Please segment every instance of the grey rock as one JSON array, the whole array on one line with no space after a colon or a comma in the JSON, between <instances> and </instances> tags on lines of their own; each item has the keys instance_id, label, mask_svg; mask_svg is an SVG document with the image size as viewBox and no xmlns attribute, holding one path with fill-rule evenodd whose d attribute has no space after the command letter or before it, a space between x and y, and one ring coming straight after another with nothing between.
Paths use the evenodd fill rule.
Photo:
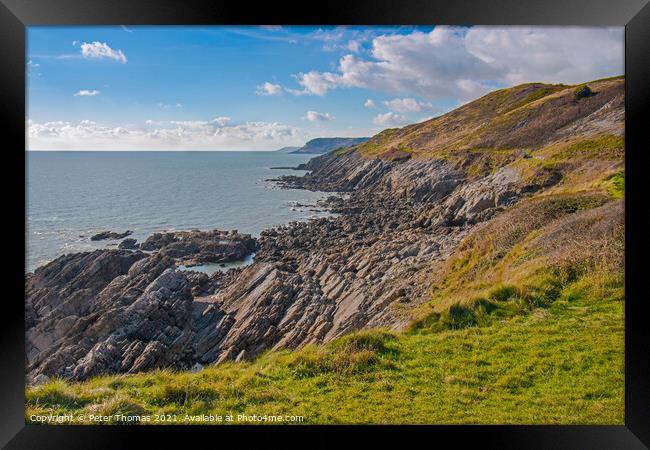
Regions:
<instances>
[{"instance_id":1,"label":"grey rock","mask_svg":"<svg viewBox=\"0 0 650 450\"><path fill-rule=\"evenodd\" d=\"M137 240L132 238L126 238L128 239L124 239L118 246L118 249L135 249L139 247L137 243Z\"/></svg>"},{"instance_id":2,"label":"grey rock","mask_svg":"<svg viewBox=\"0 0 650 450\"><path fill-rule=\"evenodd\" d=\"M110 231L104 231L91 236L90 240L95 241L105 240L107 239L116 240L121 239L128 236L132 234L133 232L129 230L125 231L125 232L121 233Z\"/></svg>"}]
</instances>

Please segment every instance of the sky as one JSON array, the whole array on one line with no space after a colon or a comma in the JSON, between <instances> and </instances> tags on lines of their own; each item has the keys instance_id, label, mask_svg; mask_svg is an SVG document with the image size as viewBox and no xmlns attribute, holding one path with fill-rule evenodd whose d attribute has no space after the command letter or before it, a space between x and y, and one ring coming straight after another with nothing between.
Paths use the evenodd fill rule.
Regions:
<instances>
[{"instance_id":1,"label":"sky","mask_svg":"<svg viewBox=\"0 0 650 450\"><path fill-rule=\"evenodd\" d=\"M116 26L112 27L29 27L27 33L27 150L275 150L285 146L301 146L311 138L371 136L386 129L433 118L496 89L529 82L574 84L624 73L624 28L451 26L410 27L172 26Z\"/></svg>"}]
</instances>

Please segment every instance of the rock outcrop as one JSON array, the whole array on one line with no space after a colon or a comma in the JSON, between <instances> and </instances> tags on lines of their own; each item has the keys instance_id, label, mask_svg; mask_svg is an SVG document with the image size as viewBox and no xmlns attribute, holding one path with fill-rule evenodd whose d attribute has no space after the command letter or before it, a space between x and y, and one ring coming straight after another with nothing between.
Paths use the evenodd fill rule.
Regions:
<instances>
[{"instance_id":1,"label":"rock outcrop","mask_svg":"<svg viewBox=\"0 0 650 450\"><path fill-rule=\"evenodd\" d=\"M122 241L118 246L119 249L135 249L139 247L139 244L137 244L137 240L132 238L127 238Z\"/></svg>"},{"instance_id":2,"label":"rock outcrop","mask_svg":"<svg viewBox=\"0 0 650 450\"><path fill-rule=\"evenodd\" d=\"M117 240L122 239L132 234L133 232L129 230L121 233L117 232L109 231L103 231L90 237L91 241L110 240Z\"/></svg>"},{"instance_id":3,"label":"rock outcrop","mask_svg":"<svg viewBox=\"0 0 650 450\"><path fill-rule=\"evenodd\" d=\"M187 266L194 266L209 263L222 263L242 260L256 250L256 241L248 234L243 234L233 230L228 232L218 230L206 231L195 230L191 231L184 231L164 233L155 233L140 244L140 249L147 251L158 251L162 254L172 257L181 264Z\"/></svg>"}]
</instances>

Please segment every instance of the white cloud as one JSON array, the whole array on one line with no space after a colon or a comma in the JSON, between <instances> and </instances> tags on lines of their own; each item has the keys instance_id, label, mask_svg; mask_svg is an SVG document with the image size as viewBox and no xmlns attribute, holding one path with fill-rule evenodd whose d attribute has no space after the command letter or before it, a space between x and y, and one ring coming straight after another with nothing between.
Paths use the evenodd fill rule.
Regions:
<instances>
[{"instance_id":1,"label":"white cloud","mask_svg":"<svg viewBox=\"0 0 650 450\"><path fill-rule=\"evenodd\" d=\"M91 43L83 42L80 46L82 56L86 58L103 59L111 59L123 63L127 63L127 58L121 50L114 50L106 43L95 41Z\"/></svg>"},{"instance_id":2,"label":"white cloud","mask_svg":"<svg viewBox=\"0 0 650 450\"><path fill-rule=\"evenodd\" d=\"M100 91L96 90L80 90L73 95L75 96L95 96L100 94Z\"/></svg>"},{"instance_id":3,"label":"white cloud","mask_svg":"<svg viewBox=\"0 0 650 450\"><path fill-rule=\"evenodd\" d=\"M321 121L331 121L335 119L335 117L328 113L321 113L314 111L308 111L305 118L310 121L312 122Z\"/></svg>"},{"instance_id":4,"label":"white cloud","mask_svg":"<svg viewBox=\"0 0 650 450\"><path fill-rule=\"evenodd\" d=\"M299 129L285 124L274 122L249 121L231 125L229 117L218 117L212 120L200 121L163 121L147 120L142 127L101 125L89 120L85 120L75 123L62 121L39 123L28 121L28 149L33 150L134 150L168 150L177 149L200 150L220 149L235 150L270 150L290 145L301 145L311 137Z\"/></svg>"},{"instance_id":5,"label":"white cloud","mask_svg":"<svg viewBox=\"0 0 650 450\"><path fill-rule=\"evenodd\" d=\"M172 108L172 106L176 108L183 108L183 104L179 103L174 104L174 105L161 102L159 102L158 104L157 102L157 107L164 109L168 109Z\"/></svg>"},{"instance_id":6,"label":"white cloud","mask_svg":"<svg viewBox=\"0 0 650 450\"><path fill-rule=\"evenodd\" d=\"M291 93L295 95L313 95L324 96L328 91L341 85L341 76L328 72L323 72L311 71L307 73L300 73L294 76L298 80L298 84L303 88L298 90L290 89L286 89Z\"/></svg>"},{"instance_id":7,"label":"white cloud","mask_svg":"<svg viewBox=\"0 0 650 450\"><path fill-rule=\"evenodd\" d=\"M126 32L130 33L134 32L131 29L124 25L121 25L122 30Z\"/></svg>"},{"instance_id":8,"label":"white cloud","mask_svg":"<svg viewBox=\"0 0 650 450\"><path fill-rule=\"evenodd\" d=\"M376 106L374 101L371 99L367 99L364 104L364 107L369 108L374 108Z\"/></svg>"},{"instance_id":9,"label":"white cloud","mask_svg":"<svg viewBox=\"0 0 650 450\"><path fill-rule=\"evenodd\" d=\"M226 125L229 121L230 123L231 118L229 117L221 116L223 117L218 117L212 120L211 122L216 124L222 127Z\"/></svg>"},{"instance_id":10,"label":"white cloud","mask_svg":"<svg viewBox=\"0 0 650 450\"><path fill-rule=\"evenodd\" d=\"M36 76L41 76L40 69L40 64L36 63L35 64L32 60L28 60L27 65L27 74L29 77Z\"/></svg>"},{"instance_id":11,"label":"white cloud","mask_svg":"<svg viewBox=\"0 0 650 450\"><path fill-rule=\"evenodd\" d=\"M405 124L409 121L404 115L398 114L392 112L388 112L383 114L379 114L373 118L373 124L383 126L396 126Z\"/></svg>"},{"instance_id":12,"label":"white cloud","mask_svg":"<svg viewBox=\"0 0 650 450\"><path fill-rule=\"evenodd\" d=\"M347 45L347 49L352 52L357 53L359 52L361 48L361 44L359 41L355 40L350 40Z\"/></svg>"},{"instance_id":13,"label":"white cloud","mask_svg":"<svg viewBox=\"0 0 650 450\"><path fill-rule=\"evenodd\" d=\"M336 70L325 72L316 71L300 72L295 77L300 88L289 91L297 95L326 95L329 90L340 88L362 88L402 95L416 95L428 99L454 99L462 101L475 98L499 86L532 81L576 83L623 73L623 28L549 27L475 27L471 28L439 26L430 32L414 31L408 34L383 35L372 38L370 58L348 54L341 57Z\"/></svg>"},{"instance_id":14,"label":"white cloud","mask_svg":"<svg viewBox=\"0 0 650 450\"><path fill-rule=\"evenodd\" d=\"M498 69L503 80L509 84L515 84L532 81L578 83L606 76L624 74L623 46L624 42L623 28L585 27L513 27L473 27L466 33L465 44L466 50L488 64Z\"/></svg>"},{"instance_id":15,"label":"white cloud","mask_svg":"<svg viewBox=\"0 0 650 450\"><path fill-rule=\"evenodd\" d=\"M420 112L425 110L429 110L433 108L433 104L426 102L419 102L412 98L396 98L389 101L384 102L385 106L389 108L390 110L401 113L407 113Z\"/></svg>"},{"instance_id":16,"label":"white cloud","mask_svg":"<svg viewBox=\"0 0 650 450\"><path fill-rule=\"evenodd\" d=\"M275 84L268 82L264 83L256 87L256 94L259 95L270 96L279 95L282 93L282 89L279 84Z\"/></svg>"},{"instance_id":17,"label":"white cloud","mask_svg":"<svg viewBox=\"0 0 650 450\"><path fill-rule=\"evenodd\" d=\"M334 28L320 29L314 31L306 35L301 36L302 39L309 39L323 42L323 50L328 51L347 51L355 53L360 53L363 49L363 44L368 42L374 37L385 31L377 27L372 27L360 29L356 29L343 26L339 26Z\"/></svg>"}]
</instances>

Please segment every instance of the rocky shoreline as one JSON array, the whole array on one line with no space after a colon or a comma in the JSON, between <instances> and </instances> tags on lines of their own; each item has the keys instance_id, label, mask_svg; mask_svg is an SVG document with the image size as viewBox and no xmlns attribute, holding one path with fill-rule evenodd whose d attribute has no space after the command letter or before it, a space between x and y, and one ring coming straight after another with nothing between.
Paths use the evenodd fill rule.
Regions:
<instances>
[{"instance_id":1,"label":"rocky shoreline","mask_svg":"<svg viewBox=\"0 0 650 450\"><path fill-rule=\"evenodd\" d=\"M55 376L79 380L103 373L132 373L159 367L186 368L218 361L250 359L268 348L294 348L308 343L323 342L365 327L403 328L409 321L409 310L426 299L430 262L447 258L470 228L516 201L523 191L515 174L503 171L469 184L462 173L442 161L408 162L364 160L354 155L326 155L312 159L306 166L311 173L301 177L285 176L276 181L282 187L349 193L345 196L331 195L318 206L337 215L287 225L263 231L258 239L233 231L194 231L153 234L141 244L125 239L118 249L65 255L26 276L27 376L34 383ZM255 251L255 260L251 265L210 275L177 269L180 264L185 266L241 260Z\"/></svg>"},{"instance_id":2,"label":"rocky shoreline","mask_svg":"<svg viewBox=\"0 0 650 450\"><path fill-rule=\"evenodd\" d=\"M164 367L189 368L197 364L250 359L264 351L330 341L352 331L378 327L399 330L410 324L415 307L429 300L437 263L448 259L468 233L525 198L568 181L583 188L593 187L604 171L613 169L619 151L624 116L623 81L615 79L594 84L601 92L587 99L576 99L572 90L555 86L544 98L529 102L530 93L541 86L523 85L505 92L498 91L431 121L383 132L356 148L324 154L296 168L308 171L304 176L284 176L274 180L280 187L337 193L317 205L335 214L265 230L256 238L233 231L194 231L154 234L142 243L125 239L117 249L65 255L26 275L26 371L29 382L38 383L54 376L77 380L108 373L132 373ZM177 267L239 260L254 253L254 262L248 266L208 275ZM524 147L547 145L547 149L533 158ZM592 150L610 145L601 158L594 158ZM542 160L551 154L556 159L552 165ZM498 143L510 150L500 152Z\"/></svg>"}]
</instances>

